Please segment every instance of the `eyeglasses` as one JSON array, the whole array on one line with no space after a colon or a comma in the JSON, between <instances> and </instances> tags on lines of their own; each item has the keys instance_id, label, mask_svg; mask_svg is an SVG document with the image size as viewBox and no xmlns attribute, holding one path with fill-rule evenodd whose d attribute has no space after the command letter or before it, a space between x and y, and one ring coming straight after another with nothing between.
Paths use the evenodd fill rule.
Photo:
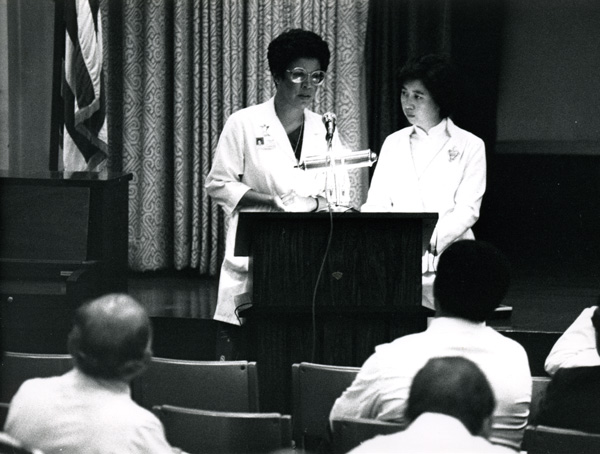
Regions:
<instances>
[{"instance_id":1,"label":"eyeglasses","mask_svg":"<svg viewBox=\"0 0 600 454\"><path fill-rule=\"evenodd\" d=\"M316 70L309 74L305 69L300 67L296 67L291 70L286 70L291 76L290 78L292 82L298 84L302 83L307 80L308 77L310 77L311 83L316 86L321 85L324 81L326 73L322 70Z\"/></svg>"}]
</instances>

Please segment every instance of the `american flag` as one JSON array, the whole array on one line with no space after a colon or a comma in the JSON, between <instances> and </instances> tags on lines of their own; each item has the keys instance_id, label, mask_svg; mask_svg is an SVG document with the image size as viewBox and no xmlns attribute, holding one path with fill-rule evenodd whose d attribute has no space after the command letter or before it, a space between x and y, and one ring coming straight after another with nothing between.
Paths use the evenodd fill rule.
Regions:
<instances>
[{"instance_id":1,"label":"american flag","mask_svg":"<svg viewBox=\"0 0 600 454\"><path fill-rule=\"evenodd\" d=\"M66 32L64 70L62 93L65 108L64 113L63 148L63 166L65 171L99 171L105 169L107 158L107 133L105 109L105 98L103 78L102 25L101 19L100 0L66 0L64 7Z\"/></svg>"}]
</instances>

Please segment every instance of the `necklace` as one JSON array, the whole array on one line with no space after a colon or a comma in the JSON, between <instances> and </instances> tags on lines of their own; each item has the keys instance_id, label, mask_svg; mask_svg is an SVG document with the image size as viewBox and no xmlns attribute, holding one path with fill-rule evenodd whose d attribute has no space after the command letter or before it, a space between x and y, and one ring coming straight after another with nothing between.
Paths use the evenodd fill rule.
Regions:
<instances>
[{"instance_id":1,"label":"necklace","mask_svg":"<svg viewBox=\"0 0 600 454\"><path fill-rule=\"evenodd\" d=\"M302 141L303 133L304 120L303 118L300 128L299 132L294 149L294 154L297 160L299 161L300 157L298 149L299 145ZM301 148L300 151L301 153Z\"/></svg>"}]
</instances>

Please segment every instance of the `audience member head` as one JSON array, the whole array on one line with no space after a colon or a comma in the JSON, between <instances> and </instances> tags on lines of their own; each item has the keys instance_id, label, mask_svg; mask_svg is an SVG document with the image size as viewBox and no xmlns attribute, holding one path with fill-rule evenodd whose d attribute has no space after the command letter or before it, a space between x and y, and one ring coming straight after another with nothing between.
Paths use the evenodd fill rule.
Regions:
<instances>
[{"instance_id":1,"label":"audience member head","mask_svg":"<svg viewBox=\"0 0 600 454\"><path fill-rule=\"evenodd\" d=\"M152 354L151 345L152 333L150 320L145 310L135 299L125 294L109 294L86 303L77 309L74 319L74 325L69 335L69 350L74 359L76 367L87 375L98 378L122 380L129 381L142 372L150 361Z\"/></svg>"},{"instance_id":2,"label":"audience member head","mask_svg":"<svg viewBox=\"0 0 600 454\"><path fill-rule=\"evenodd\" d=\"M271 41L268 47L267 55L270 71L275 78L284 78L286 71L291 63L301 58L316 59L320 62L320 70L327 71L330 60L330 51L327 43L317 34L311 31L300 29L291 29L281 34Z\"/></svg>"},{"instance_id":3,"label":"audience member head","mask_svg":"<svg viewBox=\"0 0 600 454\"><path fill-rule=\"evenodd\" d=\"M489 382L478 366L473 362L463 357L440 357L430 359L420 371L415 375L410 390L405 415L410 422L414 421L417 417L426 412L438 413L451 416L461 421L471 434L487 436L490 428L491 416L495 407L495 398Z\"/></svg>"},{"instance_id":4,"label":"audience member head","mask_svg":"<svg viewBox=\"0 0 600 454\"><path fill-rule=\"evenodd\" d=\"M430 94L440 110L440 116L442 119L451 115L455 108L458 95L458 81L455 69L449 60L439 55L431 54L408 60L399 73L399 81L401 86L413 81L421 81Z\"/></svg>"},{"instance_id":5,"label":"audience member head","mask_svg":"<svg viewBox=\"0 0 600 454\"><path fill-rule=\"evenodd\" d=\"M497 248L487 242L472 240L460 240L450 245L440 256L434 283L434 295L436 302L436 307L442 315L458 317L477 322L481 322L488 318L499 305L505 296L510 283L510 267L507 259Z\"/></svg>"}]
</instances>

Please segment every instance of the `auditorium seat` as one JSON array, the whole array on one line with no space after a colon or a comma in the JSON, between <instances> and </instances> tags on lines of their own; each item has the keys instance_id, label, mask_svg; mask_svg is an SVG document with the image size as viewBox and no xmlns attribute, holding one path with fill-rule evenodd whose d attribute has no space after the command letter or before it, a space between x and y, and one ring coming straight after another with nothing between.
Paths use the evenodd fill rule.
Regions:
<instances>
[{"instance_id":1,"label":"auditorium seat","mask_svg":"<svg viewBox=\"0 0 600 454\"><path fill-rule=\"evenodd\" d=\"M0 429L3 429L6 422L7 417L10 404L4 402L0 402Z\"/></svg>"},{"instance_id":2,"label":"auditorium seat","mask_svg":"<svg viewBox=\"0 0 600 454\"><path fill-rule=\"evenodd\" d=\"M530 424L535 423L539 410L540 402L544 395L549 382L551 381L550 377L544 376L532 376L532 392L530 409L529 422Z\"/></svg>"},{"instance_id":3,"label":"auditorium seat","mask_svg":"<svg viewBox=\"0 0 600 454\"><path fill-rule=\"evenodd\" d=\"M319 445L329 439L328 433L329 415L336 399L350 386L360 369L359 367L346 367L303 362L292 365L293 429L293 435L297 446L310 451L316 451Z\"/></svg>"},{"instance_id":4,"label":"auditorium seat","mask_svg":"<svg viewBox=\"0 0 600 454\"><path fill-rule=\"evenodd\" d=\"M332 420L332 446L334 454L344 454L351 450L363 442L372 438L378 435L384 435L394 433L403 430L403 425L395 423L370 419L356 418L345 418L337 420Z\"/></svg>"},{"instance_id":5,"label":"auditorium seat","mask_svg":"<svg viewBox=\"0 0 600 454\"><path fill-rule=\"evenodd\" d=\"M185 408L167 405L153 407L153 411L164 425L167 439L171 445L191 453L233 454L262 453L279 453L294 452L292 448L292 431L291 416L277 413L233 412L222 412Z\"/></svg>"},{"instance_id":6,"label":"auditorium seat","mask_svg":"<svg viewBox=\"0 0 600 454\"><path fill-rule=\"evenodd\" d=\"M567 429L558 428L540 425L537 426L531 425L526 427L523 444L523 448L530 454L595 454L600 453L600 434L590 433Z\"/></svg>"},{"instance_id":7,"label":"auditorium seat","mask_svg":"<svg viewBox=\"0 0 600 454\"><path fill-rule=\"evenodd\" d=\"M66 354L19 353L6 351L3 355L2 364L0 368L1 384L1 402L9 403L23 382L32 378L62 375L72 368L72 359L70 355Z\"/></svg>"},{"instance_id":8,"label":"auditorium seat","mask_svg":"<svg viewBox=\"0 0 600 454\"><path fill-rule=\"evenodd\" d=\"M217 411L230 411L259 412L258 380L256 363L244 361L206 361L180 360L164 358L153 358L147 370L132 382L132 394L135 401L142 406L150 410L156 405L169 405Z\"/></svg>"}]
</instances>

